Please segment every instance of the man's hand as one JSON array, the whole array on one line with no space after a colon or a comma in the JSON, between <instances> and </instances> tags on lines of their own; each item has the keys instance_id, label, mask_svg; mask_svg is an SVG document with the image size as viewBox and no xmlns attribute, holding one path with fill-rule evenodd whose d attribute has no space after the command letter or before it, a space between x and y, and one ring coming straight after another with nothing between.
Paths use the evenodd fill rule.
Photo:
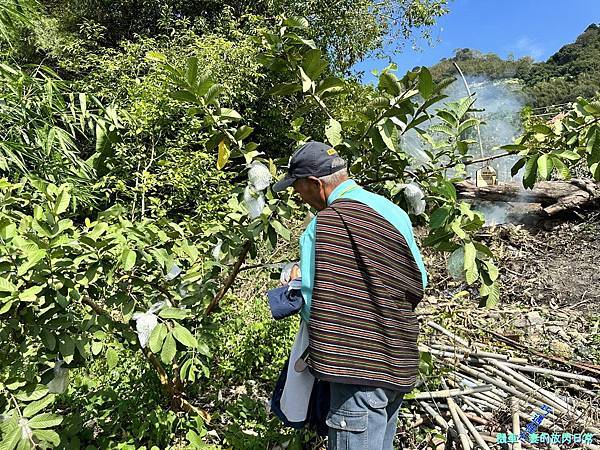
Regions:
<instances>
[{"instance_id":1,"label":"man's hand","mask_svg":"<svg viewBox=\"0 0 600 450\"><path fill-rule=\"evenodd\" d=\"M301 276L300 269L298 265L294 265L291 271L290 277L290 281Z\"/></svg>"},{"instance_id":2,"label":"man's hand","mask_svg":"<svg viewBox=\"0 0 600 450\"><path fill-rule=\"evenodd\" d=\"M301 276L301 274L300 269L298 264L294 264L291 269L290 272L289 276L285 279L280 279L282 285L286 285L292 280Z\"/></svg>"}]
</instances>

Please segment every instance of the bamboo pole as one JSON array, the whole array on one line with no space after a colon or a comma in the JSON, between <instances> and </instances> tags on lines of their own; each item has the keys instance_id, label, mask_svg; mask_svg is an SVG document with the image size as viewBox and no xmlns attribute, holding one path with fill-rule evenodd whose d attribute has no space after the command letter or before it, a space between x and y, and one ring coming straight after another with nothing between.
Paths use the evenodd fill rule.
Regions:
<instances>
[{"instance_id":1,"label":"bamboo pole","mask_svg":"<svg viewBox=\"0 0 600 450\"><path fill-rule=\"evenodd\" d=\"M488 420L472 413L465 412L465 414L472 422L476 422L481 425L486 425L490 422Z\"/></svg>"},{"instance_id":2,"label":"bamboo pole","mask_svg":"<svg viewBox=\"0 0 600 450\"><path fill-rule=\"evenodd\" d=\"M486 408L491 409L489 410L494 410L499 407L498 406L489 402L487 398L483 398L475 397L480 394L473 394L472 398L471 396L471 401L481 405Z\"/></svg>"},{"instance_id":3,"label":"bamboo pole","mask_svg":"<svg viewBox=\"0 0 600 450\"><path fill-rule=\"evenodd\" d=\"M465 404L482 417L482 421L487 424L487 417L491 414L484 411L476 405L477 404L470 400L466 395L461 398L464 404ZM453 380L448 380L448 383L454 388L458 388L459 384ZM473 416L476 417L478 416Z\"/></svg>"},{"instance_id":4,"label":"bamboo pole","mask_svg":"<svg viewBox=\"0 0 600 450\"><path fill-rule=\"evenodd\" d=\"M560 378L572 379L580 381L584 381L592 383L600 384L600 379L594 377L572 373L530 365L519 365L508 361L505 365L512 368L525 372L529 372L543 374L553 375Z\"/></svg>"},{"instance_id":5,"label":"bamboo pole","mask_svg":"<svg viewBox=\"0 0 600 450\"><path fill-rule=\"evenodd\" d=\"M511 375L516 379L522 382L532 388L536 390L551 400L560 405L567 410L573 409L565 401L559 398L552 393L546 390L525 376L510 368L506 363L502 363L491 359L487 360L493 365Z\"/></svg>"},{"instance_id":6,"label":"bamboo pole","mask_svg":"<svg viewBox=\"0 0 600 450\"><path fill-rule=\"evenodd\" d=\"M471 434L475 440L479 445L479 446L485 450L491 450L487 443L483 439L472 423L462 410L458 406L454 401L455 400L448 398L449 406L452 401L453 406L458 414L460 419L464 423Z\"/></svg>"},{"instance_id":7,"label":"bamboo pole","mask_svg":"<svg viewBox=\"0 0 600 450\"><path fill-rule=\"evenodd\" d=\"M469 439L463 424L461 420L459 415L457 406L451 397L447 397L447 403L449 407L453 422L455 426L458 433L459 440L463 449L464 450L470 450L473 446L472 441ZM443 378L441 380L443 387L447 388L446 384Z\"/></svg>"},{"instance_id":8,"label":"bamboo pole","mask_svg":"<svg viewBox=\"0 0 600 450\"><path fill-rule=\"evenodd\" d=\"M536 406L543 406L544 403L535 398L529 397L518 390L485 374L468 367L463 364L459 364L460 369L467 373L477 377L501 389L510 394L514 395L519 398L535 405ZM600 434L600 429L587 425L583 422L580 421L580 417L574 418L575 423L583 427L585 430L594 434ZM546 417L555 421L559 419L558 417L550 413L546 415ZM567 413L562 408L558 408L560 412Z\"/></svg>"},{"instance_id":9,"label":"bamboo pole","mask_svg":"<svg viewBox=\"0 0 600 450\"><path fill-rule=\"evenodd\" d=\"M468 348L469 346L468 342L465 340L459 337L445 328L438 324L432 321L428 321L427 324L428 325L436 330L449 337L455 341Z\"/></svg>"},{"instance_id":10,"label":"bamboo pole","mask_svg":"<svg viewBox=\"0 0 600 450\"><path fill-rule=\"evenodd\" d=\"M512 445L512 450L521 450L520 433L520 426L518 405L518 401L515 397L511 397L511 407L513 436L514 435L518 437L516 442Z\"/></svg>"},{"instance_id":11,"label":"bamboo pole","mask_svg":"<svg viewBox=\"0 0 600 450\"><path fill-rule=\"evenodd\" d=\"M480 409L476 404L466 397L462 397L462 401L482 417L486 417L487 413Z\"/></svg>"},{"instance_id":12,"label":"bamboo pole","mask_svg":"<svg viewBox=\"0 0 600 450\"><path fill-rule=\"evenodd\" d=\"M431 399L436 398L447 398L457 396L472 394L472 393L485 392L493 389L493 386L487 385L481 385L473 388L461 389L446 389L437 391L427 392L421 392L414 395L414 399L419 400Z\"/></svg>"},{"instance_id":13,"label":"bamboo pole","mask_svg":"<svg viewBox=\"0 0 600 450\"><path fill-rule=\"evenodd\" d=\"M428 344L428 346L432 348L437 350L453 352L461 354L465 354L467 356L472 356L476 358L490 358L508 361L514 364L527 364L528 360L524 358L511 357L510 355L506 355L492 352L481 351L483 350L470 351L465 349L459 349L458 352L456 347L443 344Z\"/></svg>"},{"instance_id":14,"label":"bamboo pole","mask_svg":"<svg viewBox=\"0 0 600 450\"><path fill-rule=\"evenodd\" d=\"M515 395L519 398L532 403L537 405L535 406L543 406L544 403L536 399L526 395L521 392L513 387L508 385L507 384L489 376L464 365L465 364L459 364L461 370L467 373L477 377L501 389L509 394Z\"/></svg>"},{"instance_id":15,"label":"bamboo pole","mask_svg":"<svg viewBox=\"0 0 600 450\"><path fill-rule=\"evenodd\" d=\"M568 409L563 407L561 404L551 399L544 395L536 389L518 380L514 377L494 367L487 367L486 370L488 370L494 374L504 379L505 381L519 390L523 393L531 396L543 404L548 404L560 412L568 415Z\"/></svg>"},{"instance_id":16,"label":"bamboo pole","mask_svg":"<svg viewBox=\"0 0 600 450\"><path fill-rule=\"evenodd\" d=\"M433 420L445 430L450 429L449 425L445 419L432 407L427 403L423 401L418 401L419 405L430 415Z\"/></svg>"}]
</instances>

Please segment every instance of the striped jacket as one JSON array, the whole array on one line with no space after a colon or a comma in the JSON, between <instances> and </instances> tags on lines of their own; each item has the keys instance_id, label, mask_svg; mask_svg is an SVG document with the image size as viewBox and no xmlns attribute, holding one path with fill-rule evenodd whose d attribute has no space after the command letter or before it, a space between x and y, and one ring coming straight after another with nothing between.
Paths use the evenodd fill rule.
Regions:
<instances>
[{"instance_id":1,"label":"striped jacket","mask_svg":"<svg viewBox=\"0 0 600 450\"><path fill-rule=\"evenodd\" d=\"M328 207L318 213L316 230L315 273L309 329L309 353L307 361L312 373L318 378L334 382L373 386L408 392L413 388L417 376L419 356L417 345L419 328L414 309L423 296L421 273L403 236L395 227L367 204L342 198L335 201Z\"/></svg>"}]
</instances>

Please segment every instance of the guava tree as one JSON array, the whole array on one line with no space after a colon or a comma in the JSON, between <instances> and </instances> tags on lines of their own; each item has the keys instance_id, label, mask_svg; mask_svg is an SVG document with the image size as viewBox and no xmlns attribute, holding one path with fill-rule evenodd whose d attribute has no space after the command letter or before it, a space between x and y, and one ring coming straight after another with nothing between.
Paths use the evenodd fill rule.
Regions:
<instances>
[{"instance_id":1,"label":"guava tree","mask_svg":"<svg viewBox=\"0 0 600 450\"><path fill-rule=\"evenodd\" d=\"M550 121L545 121L529 116L525 122L525 133L512 144L502 147L510 152L521 156L520 160L516 163L512 170L514 174L524 167L523 183L525 187L532 187L536 180L548 180L555 176L562 179L569 179L574 168L578 166L586 169L587 174L596 180L600 182L600 101L579 98L566 112L558 115Z\"/></svg>"}]
</instances>

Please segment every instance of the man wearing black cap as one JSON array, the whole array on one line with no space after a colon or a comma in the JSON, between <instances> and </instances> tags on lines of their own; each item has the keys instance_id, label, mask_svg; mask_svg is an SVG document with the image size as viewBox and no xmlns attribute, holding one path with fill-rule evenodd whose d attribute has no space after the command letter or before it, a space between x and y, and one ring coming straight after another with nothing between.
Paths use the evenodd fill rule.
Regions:
<instances>
[{"instance_id":1,"label":"man wearing black cap","mask_svg":"<svg viewBox=\"0 0 600 450\"><path fill-rule=\"evenodd\" d=\"M329 428L328 449L342 449L392 450L399 410L404 394L413 389L418 369L418 322L413 310L421 299L427 282L427 274L414 237L409 217L402 209L383 197L365 190L348 177L345 162L331 146L317 142L307 142L290 157L287 175L273 186L275 193L292 186L304 202L319 211L300 237L300 252L301 290L304 300L301 317L308 324L309 348L306 363L314 376L331 384L331 407L326 421Z\"/></svg>"}]
</instances>

